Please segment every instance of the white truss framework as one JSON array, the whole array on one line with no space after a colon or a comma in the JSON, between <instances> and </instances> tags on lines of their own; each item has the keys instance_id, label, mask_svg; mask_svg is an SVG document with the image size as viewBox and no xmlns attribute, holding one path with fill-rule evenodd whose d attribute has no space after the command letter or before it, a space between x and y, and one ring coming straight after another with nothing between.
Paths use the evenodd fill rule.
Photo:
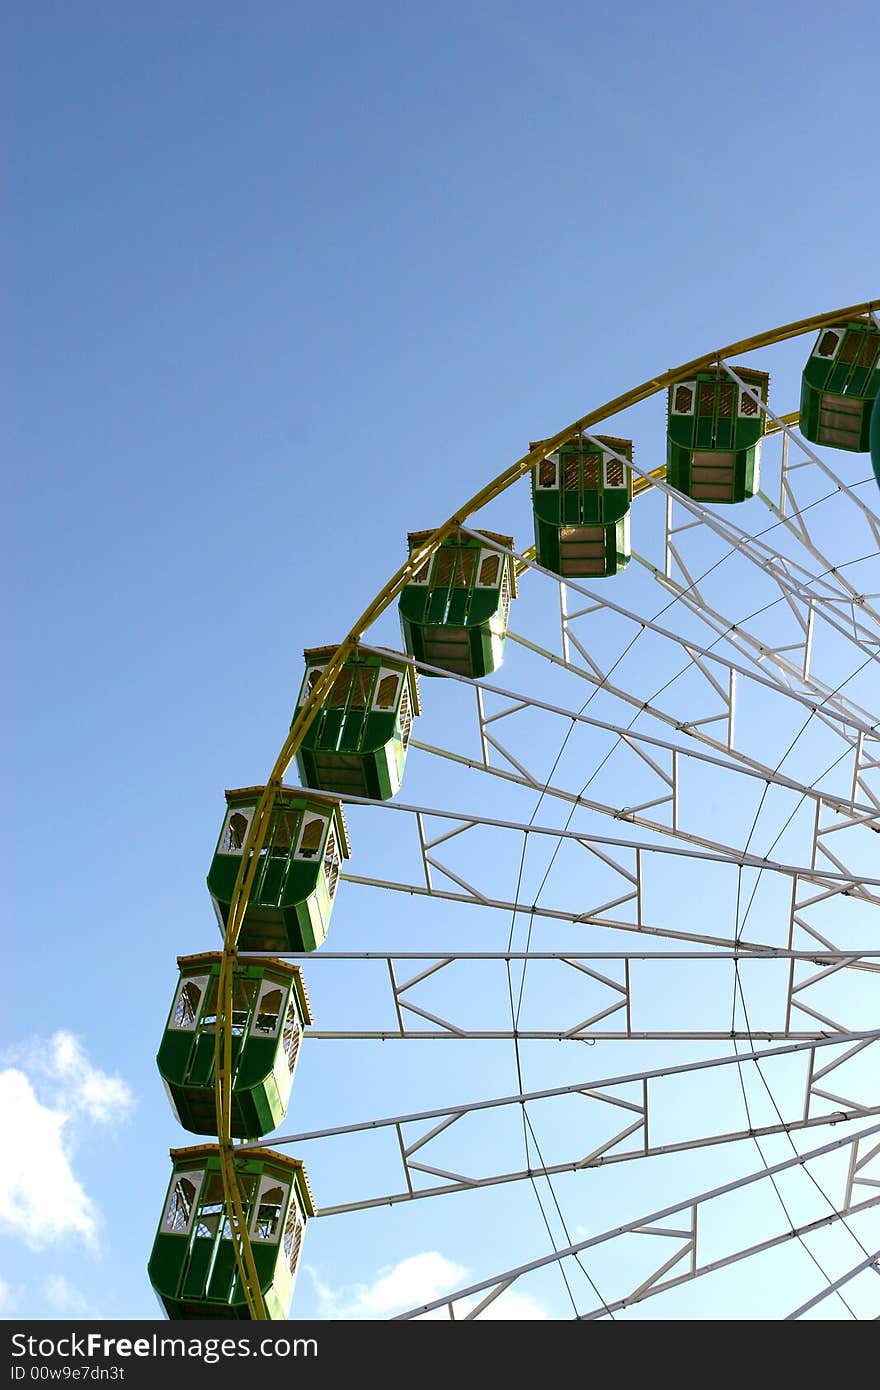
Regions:
<instances>
[{"instance_id":1,"label":"white truss framework","mask_svg":"<svg viewBox=\"0 0 880 1390\"><path fill-rule=\"evenodd\" d=\"M316 1215L327 1216L422 1199L630 1161L840 1123L880 1113L880 1105L855 1104L814 1118L780 1118L777 1123L734 1131L705 1133L675 1142L656 1144L650 1140L656 1103L654 1082L674 1077L685 1078L701 1072L752 1062L761 1064L773 1059L803 1053L809 1074L814 1072L817 1051L850 1045L846 1054L829 1065L838 1066L854 1053L880 1040L880 1030L842 1035L659 1068L592 1078L573 1084L357 1122L323 1129L273 1137L273 1147L366 1133L377 1136L385 1129L394 1129L402 1163L405 1189L322 1206ZM637 1116L585 1153L565 1161L487 1175L466 1175L424 1162L424 1149L468 1114L524 1105L562 1097L585 1099L596 1107L616 1107ZM851 1203L858 1170L873 1154L867 1154L859 1166L857 1146L853 1152L846 1202ZM637 1086L638 1099L612 1094L612 1088ZM416 1186L426 1176L441 1179L434 1186ZM408 1127L430 1125L426 1132L407 1133ZM241 1151L261 1147L259 1141L239 1146ZM463 1156L468 1163L467 1140L462 1138ZM687 1117L697 1123L698 1110ZM617 1147L632 1138L631 1147Z\"/></svg>"},{"instance_id":2,"label":"white truss framework","mask_svg":"<svg viewBox=\"0 0 880 1390\"><path fill-rule=\"evenodd\" d=\"M535 1027L513 1026L476 1028L454 1017L456 1006L460 1007L460 993L452 976L448 979L448 996L443 1015L416 1002L411 993L416 986L454 964L454 957L444 957L411 978L399 982L391 959L388 963L390 998L398 1026L376 1024L372 1027L344 1028L311 1027L309 1037L315 1040L449 1041L502 1040L580 1042L636 1040L699 1041L807 1039L846 1035L823 1016L812 1010L812 1019L797 1027L790 1017L782 1027L697 1028L679 1029L668 1027L640 1028L633 1026L633 1015L639 1005L639 995L633 988L626 962L623 983L610 979L567 957L559 963L589 976L607 992L596 1008L594 1000L586 1017L574 1012L555 1026ZM823 1079L823 1074L811 1079L805 1115L809 1114L809 1098L819 1096L846 1107L854 1103L836 1095L829 1097L813 1083ZM848 957L819 973L850 967L853 961ZM811 1013L806 1005L800 1006L806 1015Z\"/></svg>"},{"instance_id":3,"label":"white truss framework","mask_svg":"<svg viewBox=\"0 0 880 1390\"><path fill-rule=\"evenodd\" d=\"M800 544L823 565L823 570L834 575L834 582L844 590L845 594L836 598L817 597L818 602L845 602L870 616L875 625L873 642L880 640L880 613L867 601L873 596L860 593L819 548L798 506L790 476L793 471L808 465L828 478L834 486L862 515L874 544L880 553L880 518L852 488L848 486L810 446L788 420L778 416L738 374L728 362L719 359L721 365L743 393L750 397L762 413L783 435L783 455L780 488L780 504L777 508L766 496L759 494L772 511L794 535ZM792 442L803 456L803 461L792 465L788 459L789 447ZM854 635L857 626L853 620Z\"/></svg>"},{"instance_id":4,"label":"white truss framework","mask_svg":"<svg viewBox=\"0 0 880 1390\"><path fill-rule=\"evenodd\" d=\"M455 1303L483 1295L475 1307L468 1304L465 1319L474 1319L497 1297L524 1276L624 1236L637 1235L684 1241L673 1257L665 1259L649 1278L622 1296L579 1316L588 1319L601 1317L671 1288L675 1284L699 1277L785 1241L864 1211L880 1203L880 1195L869 1198L857 1206L847 1205L845 1196L831 1213L797 1230L788 1230L757 1245L750 1245L701 1267L698 1260L698 1235L700 1214L705 1206L727 1195L839 1150L849 1148L851 1156L861 1143L880 1133L880 1123L850 1136L835 1140L689 1198L654 1211L599 1234L455 1291L448 1295L397 1315L397 1321L416 1318L443 1308L455 1318ZM688 1270L666 1281L663 1277L683 1258L688 1258ZM686 1227L664 1227L659 1224L681 1215L689 1219Z\"/></svg>"},{"instance_id":5,"label":"white truss framework","mask_svg":"<svg viewBox=\"0 0 880 1390\"><path fill-rule=\"evenodd\" d=\"M652 618L633 611L571 578L563 579L522 552L509 550L487 539L482 544L514 558L519 566L548 578L559 587L562 628L563 660L509 630L508 635L639 709L657 716L674 727L695 730L706 724L722 722L722 715L714 708L710 716L683 721L678 716L666 714L651 702L612 685L609 673L602 670L574 629L574 623L594 613L611 612L681 648L691 664L703 675L713 695L722 701L729 732L725 741L714 745L729 751L733 749L733 717L737 677L747 677L767 689L803 705L829 727L845 736L853 747L858 732L870 738L877 736L877 727L870 712L845 697L841 692L812 676L805 677L801 666L785 654L786 650L751 633L745 623L734 621L692 598L686 605L753 664L747 667L683 636ZM679 600L688 600L688 589L663 575L662 584ZM568 591L587 601L574 610L568 608ZM655 565L636 555L658 579L662 575ZM849 631L835 620L832 625L850 641ZM571 648L576 648L584 666L571 661ZM477 535L462 528L464 534Z\"/></svg>"},{"instance_id":6,"label":"white truss framework","mask_svg":"<svg viewBox=\"0 0 880 1390\"><path fill-rule=\"evenodd\" d=\"M815 844L811 865L794 865L736 851L731 847L645 819L640 808L605 808L554 788L540 788L552 795L600 809L617 820L659 831L685 841L687 846L633 840L627 837L610 836L453 812L399 802L378 802L344 793L340 799L347 804L361 805L412 818L417 831L420 860L419 875L395 881L348 874L341 875L345 881L517 913L585 923L719 946L734 944L760 949L770 944L681 931L645 920L642 908L646 872L653 856L698 859L709 863L730 864L789 876L796 887L808 883L815 902L838 893L876 905L880 902L880 878L861 876L836 857L832 869L819 864ZM556 841L577 844L610 871L619 889L612 897L568 911L497 898L486 888L464 878L440 853L440 847L482 828L502 829L518 836L548 837ZM509 778L539 788L540 783L504 773ZM861 814L852 820L861 827L874 817ZM440 822L443 828L439 834L429 829L431 822ZM835 943L819 938L829 951L835 951ZM816 827L822 801L817 799ZM628 909L630 917L619 915L622 908Z\"/></svg>"},{"instance_id":7,"label":"white truss framework","mask_svg":"<svg viewBox=\"0 0 880 1390\"><path fill-rule=\"evenodd\" d=\"M706 507L632 462L587 432L584 436L664 494L667 500L667 532L665 574L667 586L701 619L754 660L773 665L784 682L795 683L830 699L836 692L810 673L810 651L813 639L813 618L816 613L843 638L855 644L863 655L867 647L878 645L879 631L856 621L854 612L850 622L842 621L835 610L827 604L817 606L817 596L854 604L856 596L863 600L861 610L868 612L864 599L834 572L834 578L815 573ZM751 562L767 578L772 579L793 615L798 629L793 643L782 646L753 637L745 625L729 622L710 609L683 559L679 545L672 537L699 524L715 534L734 552ZM673 501L692 518L692 522L670 529ZM673 560L678 564L684 578L684 585L673 583ZM801 662L791 660L788 651L801 652ZM873 660L880 660L880 650L872 651ZM859 506L868 511L858 498Z\"/></svg>"}]
</instances>

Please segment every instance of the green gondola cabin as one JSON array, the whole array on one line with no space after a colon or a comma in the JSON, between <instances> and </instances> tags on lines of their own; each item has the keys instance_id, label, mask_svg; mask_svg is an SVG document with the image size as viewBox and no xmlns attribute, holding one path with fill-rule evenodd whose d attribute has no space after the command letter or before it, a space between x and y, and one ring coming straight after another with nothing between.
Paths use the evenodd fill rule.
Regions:
<instances>
[{"instance_id":1,"label":"green gondola cabin","mask_svg":"<svg viewBox=\"0 0 880 1390\"><path fill-rule=\"evenodd\" d=\"M608 437L596 437L597 443L579 435L539 462L532 472L532 496L537 562L557 575L574 578L601 577L616 574L630 559L629 513L632 496L632 473L623 459L632 462L632 441Z\"/></svg>"},{"instance_id":2,"label":"green gondola cabin","mask_svg":"<svg viewBox=\"0 0 880 1390\"><path fill-rule=\"evenodd\" d=\"M150 1282L167 1317L173 1320L202 1319L251 1319L251 1315L238 1275L225 1200L218 1144L209 1144L171 1150L173 1173L148 1266ZM287 1320L305 1227L315 1208L303 1162L266 1149L254 1149L236 1156L236 1168L260 1287L268 1320Z\"/></svg>"},{"instance_id":3,"label":"green gondola cabin","mask_svg":"<svg viewBox=\"0 0 880 1390\"><path fill-rule=\"evenodd\" d=\"M719 503L743 502L758 491L761 444L764 431L764 415L756 401L720 367L698 372L692 379L675 383L668 390L667 483L695 501ZM770 379L766 373L743 367L735 367L738 376L766 405Z\"/></svg>"},{"instance_id":4,"label":"green gondola cabin","mask_svg":"<svg viewBox=\"0 0 880 1390\"><path fill-rule=\"evenodd\" d=\"M312 951L318 949L326 938L342 863L351 854L341 805L337 800L285 786L278 792L237 944L240 951ZM207 880L221 930L225 932L243 848L263 787L226 791L227 810Z\"/></svg>"},{"instance_id":5,"label":"green gondola cabin","mask_svg":"<svg viewBox=\"0 0 880 1390\"><path fill-rule=\"evenodd\" d=\"M231 1131L235 1138L258 1139L274 1130L286 1115L303 1030L312 1020L300 967L283 961L237 957L233 977ZM157 1057L158 1068L176 1116L184 1128L199 1135L216 1133L215 1091L215 1046L218 989L222 957L218 951L178 957L179 980Z\"/></svg>"},{"instance_id":6,"label":"green gondola cabin","mask_svg":"<svg viewBox=\"0 0 880 1390\"><path fill-rule=\"evenodd\" d=\"M800 408L800 431L808 441L855 452L869 452L872 412L876 413L875 401L880 391L880 331L870 319L859 319L823 329L819 334L802 376Z\"/></svg>"},{"instance_id":7,"label":"green gondola cabin","mask_svg":"<svg viewBox=\"0 0 880 1390\"><path fill-rule=\"evenodd\" d=\"M296 756L301 779L304 785L328 792L341 792L382 800L391 798L400 788L414 717L420 713L418 682L414 668L399 656L368 653L355 649L337 675L330 692L310 722ZM330 646L305 651L306 671L296 709L301 707L336 648Z\"/></svg>"},{"instance_id":8,"label":"green gondola cabin","mask_svg":"<svg viewBox=\"0 0 880 1390\"><path fill-rule=\"evenodd\" d=\"M501 665L511 599L517 595L514 556L486 547L478 537L458 533L446 539L405 585L398 605L405 649L420 662L475 678L490 674ZM432 533L426 530L407 535L410 555L427 541ZM511 551L514 538L485 531L479 535Z\"/></svg>"}]
</instances>

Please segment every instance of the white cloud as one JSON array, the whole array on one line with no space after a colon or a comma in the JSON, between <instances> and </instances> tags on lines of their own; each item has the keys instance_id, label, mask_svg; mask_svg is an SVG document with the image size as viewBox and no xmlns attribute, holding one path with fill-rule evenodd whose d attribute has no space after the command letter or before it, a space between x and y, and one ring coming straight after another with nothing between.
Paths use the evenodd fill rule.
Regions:
<instances>
[{"instance_id":1,"label":"white cloud","mask_svg":"<svg viewBox=\"0 0 880 1390\"><path fill-rule=\"evenodd\" d=\"M305 1266L317 1292L319 1304L318 1317L345 1320L384 1319L411 1308L432 1302L450 1292L467 1280L469 1270L445 1258L440 1252L432 1251L408 1257L393 1266L380 1269L371 1283L354 1285L335 1290L324 1283L313 1266ZM547 1319L547 1313L528 1296L506 1291L486 1307L479 1319L516 1321ZM456 1314L460 1319L481 1300L475 1298L457 1303ZM449 1315L444 1308L428 1316L445 1318Z\"/></svg>"},{"instance_id":2,"label":"white cloud","mask_svg":"<svg viewBox=\"0 0 880 1390\"><path fill-rule=\"evenodd\" d=\"M479 1316L479 1321L498 1320L516 1321L537 1320L548 1320L548 1313L529 1296L512 1292L505 1292L490 1304ZM459 1320L465 1316L467 1308L457 1306L456 1313ZM466 1301L468 1307L476 1306L480 1299Z\"/></svg>"},{"instance_id":3,"label":"white cloud","mask_svg":"<svg viewBox=\"0 0 880 1390\"><path fill-rule=\"evenodd\" d=\"M99 1211L73 1170L72 1161L80 1122L85 1119L97 1124L108 1124L128 1117L134 1098L125 1082L93 1066L77 1038L61 1030L48 1039L35 1039L6 1053L5 1061L12 1063L0 1072L0 1107L7 1133L17 1137L0 1148L0 1232L20 1237L35 1251L70 1235L94 1245L99 1225Z\"/></svg>"},{"instance_id":4,"label":"white cloud","mask_svg":"<svg viewBox=\"0 0 880 1390\"><path fill-rule=\"evenodd\" d=\"M407 1258L393 1266L380 1269L372 1283L356 1285L334 1290L322 1282L316 1270L310 1266L305 1266L313 1281L319 1300L318 1317L332 1319L362 1319L385 1318L418 1304L429 1302L455 1287L467 1274L466 1269L453 1263L437 1252L425 1252Z\"/></svg>"},{"instance_id":5,"label":"white cloud","mask_svg":"<svg viewBox=\"0 0 880 1390\"><path fill-rule=\"evenodd\" d=\"M43 1288L45 1297L53 1315L74 1318L94 1318L100 1316L77 1289L61 1274L46 1279Z\"/></svg>"},{"instance_id":6,"label":"white cloud","mask_svg":"<svg viewBox=\"0 0 880 1390\"><path fill-rule=\"evenodd\" d=\"M117 1076L112 1076L92 1064L78 1038L68 1031L60 1030L47 1039L36 1038L9 1053L10 1060L17 1061L40 1085L41 1090L53 1088L55 1106L67 1114L85 1116L99 1123L110 1123L127 1118L133 1104L133 1096L127 1084Z\"/></svg>"},{"instance_id":7,"label":"white cloud","mask_svg":"<svg viewBox=\"0 0 880 1390\"><path fill-rule=\"evenodd\" d=\"M23 1072L10 1068L0 1074L0 1110L9 1122L8 1132L17 1136L16 1141L0 1145L0 1232L21 1236L32 1249L39 1249L67 1234L75 1234L89 1242L94 1242L97 1226L97 1211L73 1172L68 1155L70 1116L40 1103L28 1078Z\"/></svg>"},{"instance_id":8,"label":"white cloud","mask_svg":"<svg viewBox=\"0 0 880 1390\"><path fill-rule=\"evenodd\" d=\"M20 1287L13 1286L0 1275L0 1317L8 1318L20 1304L22 1291Z\"/></svg>"}]
</instances>

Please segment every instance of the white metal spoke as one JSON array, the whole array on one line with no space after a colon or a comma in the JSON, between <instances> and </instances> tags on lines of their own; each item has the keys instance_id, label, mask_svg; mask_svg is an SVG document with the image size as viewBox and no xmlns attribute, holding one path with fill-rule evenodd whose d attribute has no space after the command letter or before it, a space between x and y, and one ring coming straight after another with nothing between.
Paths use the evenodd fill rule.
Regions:
<instances>
[{"instance_id":1,"label":"white metal spoke","mask_svg":"<svg viewBox=\"0 0 880 1390\"><path fill-rule=\"evenodd\" d=\"M869 1269L880 1272L880 1250L877 1250L855 1266L844 1275L834 1281L816 1295L789 1314L786 1320L793 1320L798 1318L848 1283L859 1274Z\"/></svg>"},{"instance_id":2,"label":"white metal spoke","mask_svg":"<svg viewBox=\"0 0 880 1390\"><path fill-rule=\"evenodd\" d=\"M880 1112L880 1106L844 1105L832 1113L812 1118L789 1116L771 1124L724 1132L701 1133L699 1108L678 1115L696 1133L660 1144L649 1142L649 1132L663 1114L662 1102L657 1099L656 1083L753 1062L763 1064L800 1053L812 1073L818 1052L852 1042L850 1053L878 1041L880 1029L867 1036L849 1035L793 1044L632 1073L592 1078L573 1084L347 1124L326 1129L275 1137L273 1145L297 1144L361 1134L379 1136L384 1128L395 1130L407 1189L323 1204L320 1215L327 1216L522 1181L529 1177L547 1177L668 1154L690 1152L715 1146L846 1122ZM595 1105L620 1109L636 1116L578 1157L518 1170L464 1177L461 1172L411 1159L441 1135L446 1135L465 1116L561 1098L592 1101ZM858 1147L853 1150L847 1202L855 1182L866 1182L858 1176ZM416 1187L413 1180L420 1174L442 1178L440 1185ZM636 1086L637 1101L611 1091ZM473 1150L464 1132L461 1141L463 1158ZM626 1148L617 1147L633 1135L640 1135L637 1143ZM875 1149L863 1156L862 1167L877 1153ZM260 1146L256 1143L240 1145L242 1151ZM413 1136L406 1131L427 1124Z\"/></svg>"},{"instance_id":3,"label":"white metal spoke","mask_svg":"<svg viewBox=\"0 0 880 1390\"><path fill-rule=\"evenodd\" d=\"M559 1262L567 1257L579 1254L623 1235L636 1232L643 1227L649 1227L685 1212L699 1211L701 1207L726 1195L778 1175L794 1167L846 1147L852 1149L860 1141L880 1132L879 1123L854 1135L832 1141L827 1144L792 1157L679 1202L648 1213L639 1218L551 1253L455 1291L450 1294L398 1315L398 1321L414 1318L501 1285L508 1286L526 1274ZM828 1222L838 1218L840 1214L835 1212L823 1219Z\"/></svg>"}]
</instances>

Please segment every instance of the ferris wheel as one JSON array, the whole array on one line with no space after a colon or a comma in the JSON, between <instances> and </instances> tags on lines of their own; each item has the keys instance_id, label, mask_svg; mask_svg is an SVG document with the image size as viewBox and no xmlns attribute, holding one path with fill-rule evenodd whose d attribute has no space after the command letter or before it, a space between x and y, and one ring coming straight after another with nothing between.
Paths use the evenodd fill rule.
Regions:
<instances>
[{"instance_id":1,"label":"ferris wheel","mask_svg":"<svg viewBox=\"0 0 880 1390\"><path fill-rule=\"evenodd\" d=\"M540 441L435 529L410 532L394 575L341 642L307 650L291 728L266 783L227 791L208 880L224 948L181 957L158 1066L181 1124L202 1140L176 1148L149 1276L170 1317L286 1317L303 1252L361 1295L360 1315L409 1318L880 1317L880 510L868 453L880 382L880 300L818 315L716 350L657 376ZM395 1266L405 1291L364 1302L364 1287Z\"/></svg>"}]
</instances>

